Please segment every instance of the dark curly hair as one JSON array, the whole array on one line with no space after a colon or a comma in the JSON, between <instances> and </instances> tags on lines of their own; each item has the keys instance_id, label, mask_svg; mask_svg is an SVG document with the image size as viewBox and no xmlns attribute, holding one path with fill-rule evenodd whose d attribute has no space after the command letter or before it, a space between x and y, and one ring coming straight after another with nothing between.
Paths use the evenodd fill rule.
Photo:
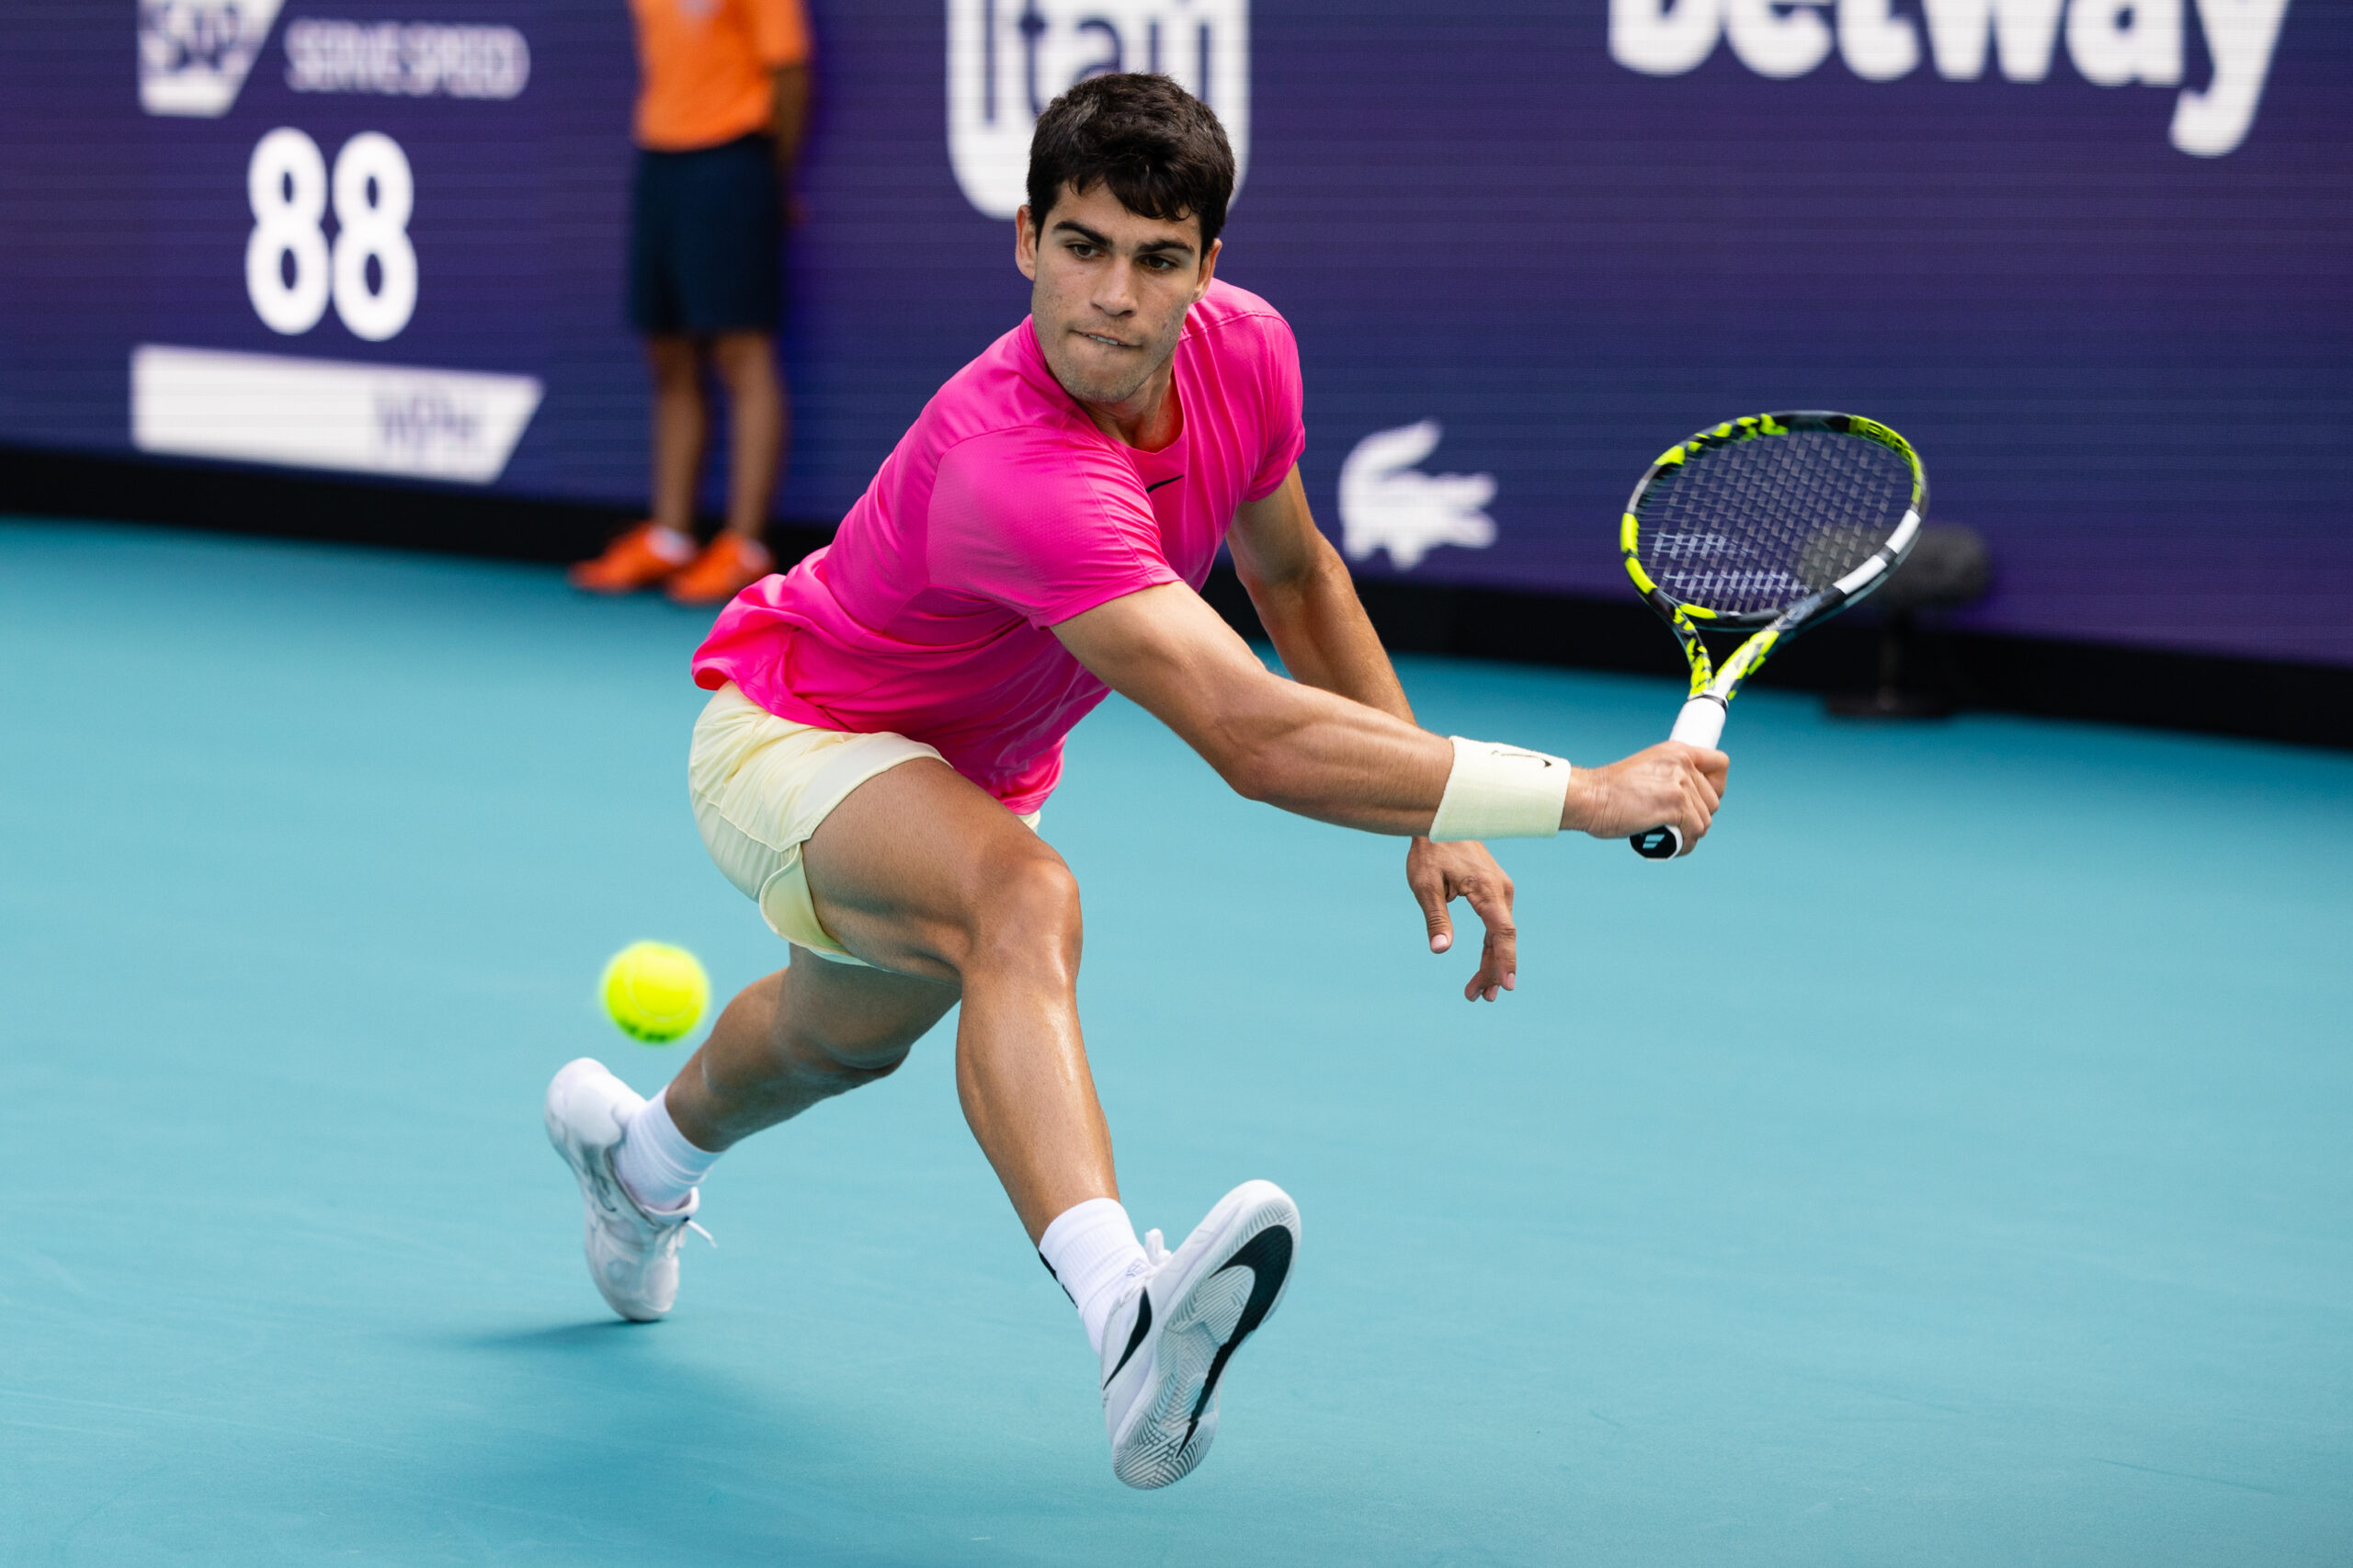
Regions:
<instances>
[{"instance_id":1,"label":"dark curly hair","mask_svg":"<svg viewBox=\"0 0 2353 1568\"><path fill-rule=\"evenodd\" d=\"M1101 183L1132 213L1171 222L1191 215L1199 221L1204 255L1223 226L1235 178L1235 162L1224 131L1211 109L1165 75L1129 73L1097 75L1075 85L1049 106L1035 126L1026 186L1032 228L1042 235L1045 216L1065 186L1081 196Z\"/></svg>"}]
</instances>

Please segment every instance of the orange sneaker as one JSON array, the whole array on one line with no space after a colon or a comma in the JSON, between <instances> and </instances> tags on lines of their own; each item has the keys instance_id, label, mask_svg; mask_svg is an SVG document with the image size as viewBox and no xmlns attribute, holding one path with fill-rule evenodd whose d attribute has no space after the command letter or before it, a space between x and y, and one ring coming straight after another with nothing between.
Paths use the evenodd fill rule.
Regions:
<instances>
[{"instance_id":1,"label":"orange sneaker","mask_svg":"<svg viewBox=\"0 0 2353 1568\"><path fill-rule=\"evenodd\" d=\"M774 568L773 555L763 543L730 531L722 531L693 562L670 579L666 594L675 602L688 605L722 604L731 599L745 587L770 574Z\"/></svg>"},{"instance_id":2,"label":"orange sneaker","mask_svg":"<svg viewBox=\"0 0 2353 1568\"><path fill-rule=\"evenodd\" d=\"M601 594L621 594L643 589L670 578L696 557L692 538L648 521L622 534L597 559L573 566L567 579L576 587Z\"/></svg>"}]
</instances>

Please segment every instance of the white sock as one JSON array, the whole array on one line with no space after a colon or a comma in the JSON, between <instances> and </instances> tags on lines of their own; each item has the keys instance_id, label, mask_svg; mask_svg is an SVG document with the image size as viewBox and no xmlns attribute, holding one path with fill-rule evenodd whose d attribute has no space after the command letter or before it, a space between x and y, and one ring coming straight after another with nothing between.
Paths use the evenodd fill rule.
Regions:
<instances>
[{"instance_id":1,"label":"white sock","mask_svg":"<svg viewBox=\"0 0 2353 1568\"><path fill-rule=\"evenodd\" d=\"M1111 1199L1097 1199L1079 1203L1059 1215L1041 1236L1037 1247L1046 1265L1077 1307L1091 1346L1100 1357L1109 1318L1131 1278L1146 1267L1144 1252L1124 1207Z\"/></svg>"},{"instance_id":2,"label":"white sock","mask_svg":"<svg viewBox=\"0 0 2353 1568\"><path fill-rule=\"evenodd\" d=\"M668 1212L681 1209L720 1155L695 1146L679 1131L666 1109L666 1090L648 1099L632 1117L612 1158L616 1176L633 1199L649 1212Z\"/></svg>"}]
</instances>

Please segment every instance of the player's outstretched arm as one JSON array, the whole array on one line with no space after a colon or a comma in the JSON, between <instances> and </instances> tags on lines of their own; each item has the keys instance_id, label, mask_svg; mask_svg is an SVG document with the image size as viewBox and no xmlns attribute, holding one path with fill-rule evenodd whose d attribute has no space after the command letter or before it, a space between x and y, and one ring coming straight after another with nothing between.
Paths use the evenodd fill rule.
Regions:
<instances>
[{"instance_id":1,"label":"player's outstretched arm","mask_svg":"<svg viewBox=\"0 0 2353 1568\"><path fill-rule=\"evenodd\" d=\"M1113 599L1052 628L1072 653L1106 683L1151 711L1191 745L1238 794L1320 820L1375 833L1411 835L1427 831L1453 759L1449 743L1389 713L1275 675L1200 597L1184 585L1166 585Z\"/></svg>"},{"instance_id":2,"label":"player's outstretched arm","mask_svg":"<svg viewBox=\"0 0 2353 1568\"><path fill-rule=\"evenodd\" d=\"M1452 743L1377 709L1276 676L1199 597L1182 585L1165 585L1120 597L1059 624L1053 630L1075 657L1107 684L1154 713L1196 750L1238 793L1311 818L1370 832L1407 836L1428 834L1458 762ZM1618 837L1663 823L1675 824L1691 843L1705 834L1722 793L1724 755L1668 741L1604 768L1575 768L1563 801L1558 827Z\"/></svg>"}]
</instances>

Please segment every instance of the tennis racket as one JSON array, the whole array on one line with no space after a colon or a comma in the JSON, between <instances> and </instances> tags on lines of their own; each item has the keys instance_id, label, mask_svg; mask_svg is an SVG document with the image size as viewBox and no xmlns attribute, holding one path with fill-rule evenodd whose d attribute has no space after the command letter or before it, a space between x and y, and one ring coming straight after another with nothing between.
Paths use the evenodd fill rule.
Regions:
<instances>
[{"instance_id":1,"label":"tennis racket","mask_svg":"<svg viewBox=\"0 0 2353 1568\"><path fill-rule=\"evenodd\" d=\"M1915 540L1927 509L1927 482L1915 452L1897 432L1861 416L1819 411L1768 414L1725 422L1672 447L1649 468L1627 502L1619 536L1626 569L1639 591L1673 630L1691 667L1690 691L1669 738L1706 748L1717 745L1732 699L1777 646L1866 596L1888 578ZM1630 835L1633 849L1647 859L1672 859L1685 848L1678 828L1661 826ZM1702 641L1702 631L1751 633L1717 666Z\"/></svg>"}]
</instances>

